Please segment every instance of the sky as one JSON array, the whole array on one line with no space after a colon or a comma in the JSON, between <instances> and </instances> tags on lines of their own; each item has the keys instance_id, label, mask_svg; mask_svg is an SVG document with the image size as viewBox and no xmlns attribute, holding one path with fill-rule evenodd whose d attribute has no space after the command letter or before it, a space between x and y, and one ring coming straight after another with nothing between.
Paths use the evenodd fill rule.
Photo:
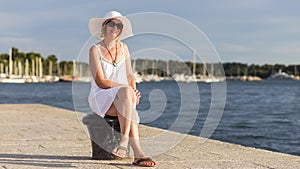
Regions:
<instances>
[{"instance_id":1,"label":"sky","mask_svg":"<svg viewBox=\"0 0 300 169\"><path fill-rule=\"evenodd\" d=\"M172 54L181 60L193 60L192 52L187 50L190 46L186 43L194 32L190 33L188 27L195 26L203 35L201 40L197 36L191 37L193 42L199 42L199 47L195 47L199 53L200 61L204 54L202 41L206 38L215 49L221 62L239 62L249 64L286 64L300 64L300 0L228 0L224 1L210 0L177 1L171 0L122 0L91 0L87 1L81 0L29 0L25 1L13 0L0 0L0 53L8 53L10 47L17 47L20 51L41 53L43 57L54 54L61 60L72 60L88 56L83 48L88 48L97 41L91 40L88 28L88 20L93 17L102 17L110 10L118 10L124 15L132 16L138 14L155 12L170 16L171 20L175 18L182 21L180 26L174 26L171 22L153 17L157 22L157 27L162 31L170 30L176 32L183 32L187 39L182 41L173 37L154 34L144 34L130 39L124 40L128 45L134 59L142 56L143 50L148 55L152 48L154 53L159 58ZM146 25L150 21L146 19L133 20L133 32L140 26Z\"/></svg>"}]
</instances>

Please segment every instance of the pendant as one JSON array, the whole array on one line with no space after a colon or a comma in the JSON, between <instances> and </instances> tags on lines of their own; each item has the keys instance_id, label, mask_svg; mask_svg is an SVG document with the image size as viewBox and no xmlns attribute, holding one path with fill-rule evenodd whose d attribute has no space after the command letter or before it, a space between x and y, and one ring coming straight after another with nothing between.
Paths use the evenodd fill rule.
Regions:
<instances>
[{"instance_id":1,"label":"pendant","mask_svg":"<svg viewBox=\"0 0 300 169\"><path fill-rule=\"evenodd\" d=\"M117 67L117 63L115 62L112 63L114 67Z\"/></svg>"}]
</instances>

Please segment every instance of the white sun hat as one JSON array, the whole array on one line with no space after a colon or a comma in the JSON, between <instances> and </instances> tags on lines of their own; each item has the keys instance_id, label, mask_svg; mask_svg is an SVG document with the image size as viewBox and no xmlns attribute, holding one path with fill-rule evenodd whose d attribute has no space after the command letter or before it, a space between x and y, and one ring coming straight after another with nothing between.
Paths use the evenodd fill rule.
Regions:
<instances>
[{"instance_id":1,"label":"white sun hat","mask_svg":"<svg viewBox=\"0 0 300 169\"><path fill-rule=\"evenodd\" d=\"M131 23L130 22L128 19L119 12L115 11L110 11L105 14L104 18L91 18L89 21L89 30L92 36L96 38L97 39L101 40L101 32L102 24L108 19L118 19L122 22L123 26L123 27L122 31L120 35L120 40L133 36Z\"/></svg>"}]
</instances>

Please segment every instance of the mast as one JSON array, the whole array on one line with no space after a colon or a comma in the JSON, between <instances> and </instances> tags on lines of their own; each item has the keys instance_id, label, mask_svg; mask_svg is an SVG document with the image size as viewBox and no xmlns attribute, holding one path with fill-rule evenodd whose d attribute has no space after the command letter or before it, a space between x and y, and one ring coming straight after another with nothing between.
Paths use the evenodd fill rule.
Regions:
<instances>
[{"instance_id":1,"label":"mast","mask_svg":"<svg viewBox=\"0 0 300 169\"><path fill-rule=\"evenodd\" d=\"M145 60L142 60L142 76L146 75L145 74Z\"/></svg>"},{"instance_id":2,"label":"mast","mask_svg":"<svg viewBox=\"0 0 300 169\"><path fill-rule=\"evenodd\" d=\"M58 60L57 67L57 74L59 77L61 72L60 69L60 62Z\"/></svg>"},{"instance_id":3,"label":"mast","mask_svg":"<svg viewBox=\"0 0 300 169\"><path fill-rule=\"evenodd\" d=\"M42 60L43 59L39 58L39 77L42 78L43 74L43 69Z\"/></svg>"},{"instance_id":4,"label":"mast","mask_svg":"<svg viewBox=\"0 0 300 169\"><path fill-rule=\"evenodd\" d=\"M215 77L214 76L214 63L211 63L211 78Z\"/></svg>"},{"instance_id":5,"label":"mast","mask_svg":"<svg viewBox=\"0 0 300 169\"><path fill-rule=\"evenodd\" d=\"M196 79L196 54L194 50L193 55L193 76L192 74L193 79Z\"/></svg>"},{"instance_id":6,"label":"mast","mask_svg":"<svg viewBox=\"0 0 300 169\"><path fill-rule=\"evenodd\" d=\"M167 63L166 67L167 71L167 75L165 76L169 76L170 73L169 68L169 60L166 61Z\"/></svg>"},{"instance_id":7,"label":"mast","mask_svg":"<svg viewBox=\"0 0 300 169\"><path fill-rule=\"evenodd\" d=\"M18 73L17 71L18 76L22 77L23 73L22 65L21 61L18 61Z\"/></svg>"},{"instance_id":8,"label":"mast","mask_svg":"<svg viewBox=\"0 0 300 169\"><path fill-rule=\"evenodd\" d=\"M12 53L12 48L10 48L9 55L9 78L12 76L13 68Z\"/></svg>"},{"instance_id":9,"label":"mast","mask_svg":"<svg viewBox=\"0 0 300 169\"><path fill-rule=\"evenodd\" d=\"M152 63L152 75L156 74L154 72L155 60L153 60Z\"/></svg>"},{"instance_id":10,"label":"mast","mask_svg":"<svg viewBox=\"0 0 300 169\"><path fill-rule=\"evenodd\" d=\"M203 79L206 79L206 63L203 63Z\"/></svg>"},{"instance_id":11,"label":"mast","mask_svg":"<svg viewBox=\"0 0 300 169\"><path fill-rule=\"evenodd\" d=\"M5 66L5 73L6 77L9 77L9 74L8 76L9 72L9 67L7 66Z\"/></svg>"},{"instance_id":12,"label":"mast","mask_svg":"<svg viewBox=\"0 0 300 169\"><path fill-rule=\"evenodd\" d=\"M39 67L39 62L37 56L35 59L36 66L34 67L36 67L35 71L36 69L35 76L37 76L40 74L38 73Z\"/></svg>"},{"instance_id":13,"label":"mast","mask_svg":"<svg viewBox=\"0 0 300 169\"><path fill-rule=\"evenodd\" d=\"M52 61L50 59L49 64L49 75L52 76Z\"/></svg>"},{"instance_id":14,"label":"mast","mask_svg":"<svg viewBox=\"0 0 300 169\"><path fill-rule=\"evenodd\" d=\"M76 63L74 59L73 61L73 76L75 76L76 67Z\"/></svg>"},{"instance_id":15,"label":"mast","mask_svg":"<svg viewBox=\"0 0 300 169\"><path fill-rule=\"evenodd\" d=\"M79 77L82 77L83 73L81 72L83 71L82 68L82 64L80 64L79 67Z\"/></svg>"},{"instance_id":16,"label":"mast","mask_svg":"<svg viewBox=\"0 0 300 169\"><path fill-rule=\"evenodd\" d=\"M4 69L3 64L4 63L0 63L0 72L2 75L4 71L3 67Z\"/></svg>"},{"instance_id":17,"label":"mast","mask_svg":"<svg viewBox=\"0 0 300 169\"><path fill-rule=\"evenodd\" d=\"M32 76L35 76L35 59L31 59L31 64L32 68L31 73Z\"/></svg>"},{"instance_id":18,"label":"mast","mask_svg":"<svg viewBox=\"0 0 300 169\"><path fill-rule=\"evenodd\" d=\"M17 67L17 61L12 61L13 63L13 75L15 75L15 77L18 73L17 70L18 72Z\"/></svg>"},{"instance_id":19,"label":"mast","mask_svg":"<svg viewBox=\"0 0 300 169\"><path fill-rule=\"evenodd\" d=\"M28 59L26 59L25 64L25 77L28 77L29 75L29 64Z\"/></svg>"}]
</instances>

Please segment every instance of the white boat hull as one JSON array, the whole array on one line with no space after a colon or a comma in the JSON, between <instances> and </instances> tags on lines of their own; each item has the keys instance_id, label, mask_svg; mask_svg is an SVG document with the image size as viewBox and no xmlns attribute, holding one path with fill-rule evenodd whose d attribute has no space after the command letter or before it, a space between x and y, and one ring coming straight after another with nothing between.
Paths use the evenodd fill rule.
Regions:
<instances>
[{"instance_id":1,"label":"white boat hull","mask_svg":"<svg viewBox=\"0 0 300 169\"><path fill-rule=\"evenodd\" d=\"M0 79L0 83L25 83L25 80L23 79L10 79L6 78L4 79Z\"/></svg>"}]
</instances>

